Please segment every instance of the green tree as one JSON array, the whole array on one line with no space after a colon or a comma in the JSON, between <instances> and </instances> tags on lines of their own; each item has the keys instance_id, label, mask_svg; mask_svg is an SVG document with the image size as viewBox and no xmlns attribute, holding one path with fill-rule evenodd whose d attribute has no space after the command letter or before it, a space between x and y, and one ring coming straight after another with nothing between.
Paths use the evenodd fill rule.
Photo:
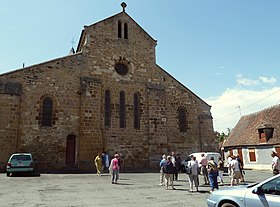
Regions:
<instances>
[{"instance_id":1,"label":"green tree","mask_svg":"<svg viewBox=\"0 0 280 207\"><path fill-rule=\"evenodd\" d=\"M231 129L229 128L227 128L228 131L226 135L224 132L219 133L221 132L216 132L216 139L218 142L222 142L230 135L231 131Z\"/></svg>"},{"instance_id":2,"label":"green tree","mask_svg":"<svg viewBox=\"0 0 280 207\"><path fill-rule=\"evenodd\" d=\"M224 132L221 133L217 132L216 135L216 140L219 142L223 142L224 141L226 136Z\"/></svg>"}]
</instances>

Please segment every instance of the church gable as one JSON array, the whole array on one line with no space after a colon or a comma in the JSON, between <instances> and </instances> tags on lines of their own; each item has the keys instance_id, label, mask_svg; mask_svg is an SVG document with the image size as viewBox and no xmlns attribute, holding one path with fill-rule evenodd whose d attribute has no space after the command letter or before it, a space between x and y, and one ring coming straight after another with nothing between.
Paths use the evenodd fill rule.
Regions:
<instances>
[{"instance_id":1,"label":"church gable","mask_svg":"<svg viewBox=\"0 0 280 207\"><path fill-rule=\"evenodd\" d=\"M82 51L96 51L101 44L104 50L110 50L114 49L129 50L137 48L138 52L142 50L145 55L147 51L153 56L155 56L154 52L157 41L155 40L142 28L123 10L123 11L117 14L106 19L96 23L89 26L85 26L85 28L82 32L79 43L77 48L77 52ZM103 46L106 45L106 47Z\"/></svg>"}]
</instances>

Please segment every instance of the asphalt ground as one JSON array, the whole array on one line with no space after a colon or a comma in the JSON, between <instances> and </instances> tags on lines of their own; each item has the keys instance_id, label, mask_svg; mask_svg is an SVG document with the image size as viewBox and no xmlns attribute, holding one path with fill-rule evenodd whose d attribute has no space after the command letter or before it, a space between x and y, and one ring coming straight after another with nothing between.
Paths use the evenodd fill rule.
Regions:
<instances>
[{"instance_id":1,"label":"asphalt ground","mask_svg":"<svg viewBox=\"0 0 280 207\"><path fill-rule=\"evenodd\" d=\"M44 174L32 176L19 176L7 177L4 173L0 175L0 206L3 207L100 207L107 206L130 207L186 207L207 207L206 200L210 193L210 185L199 185L199 192L189 192L189 185L186 174L179 174L179 180L174 182L175 190L165 190L164 186L159 186L159 173L121 173L119 183L117 184L111 184L110 176L107 174L100 176L93 174ZM249 184L261 181L273 175L268 171L260 171L246 170L245 180L245 184ZM219 186L225 188L229 188L229 178L224 176L225 186ZM200 184L204 183L202 176L199 176L200 180Z\"/></svg>"}]
</instances>

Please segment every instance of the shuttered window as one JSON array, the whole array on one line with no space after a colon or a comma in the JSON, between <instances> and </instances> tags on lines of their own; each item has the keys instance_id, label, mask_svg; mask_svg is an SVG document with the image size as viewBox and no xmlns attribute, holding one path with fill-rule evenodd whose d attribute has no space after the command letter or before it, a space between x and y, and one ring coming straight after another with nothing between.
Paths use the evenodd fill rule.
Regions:
<instances>
[{"instance_id":1,"label":"shuttered window","mask_svg":"<svg viewBox=\"0 0 280 207\"><path fill-rule=\"evenodd\" d=\"M256 162L256 157L255 150L256 149L252 148L247 150L249 150L249 156L250 162Z\"/></svg>"}]
</instances>

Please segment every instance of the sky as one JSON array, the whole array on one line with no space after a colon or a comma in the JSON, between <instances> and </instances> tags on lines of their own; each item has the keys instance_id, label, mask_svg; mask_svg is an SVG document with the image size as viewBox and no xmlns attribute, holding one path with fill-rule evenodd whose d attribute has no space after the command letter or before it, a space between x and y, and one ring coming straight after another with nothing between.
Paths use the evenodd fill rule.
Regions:
<instances>
[{"instance_id":1,"label":"sky","mask_svg":"<svg viewBox=\"0 0 280 207\"><path fill-rule=\"evenodd\" d=\"M280 16L280 1L276 0L178 0L174 1L166 0L126 0L126 12L148 33L157 40L156 53L156 63L169 73L199 97L211 106L211 110L215 131L226 133L234 128L241 116L257 112L280 103L280 28L279 24ZM84 25L90 25L122 11L120 0L47 0L30 0L26 1L0 0L0 74L25 67L68 55L72 46L76 48Z\"/></svg>"}]
</instances>

